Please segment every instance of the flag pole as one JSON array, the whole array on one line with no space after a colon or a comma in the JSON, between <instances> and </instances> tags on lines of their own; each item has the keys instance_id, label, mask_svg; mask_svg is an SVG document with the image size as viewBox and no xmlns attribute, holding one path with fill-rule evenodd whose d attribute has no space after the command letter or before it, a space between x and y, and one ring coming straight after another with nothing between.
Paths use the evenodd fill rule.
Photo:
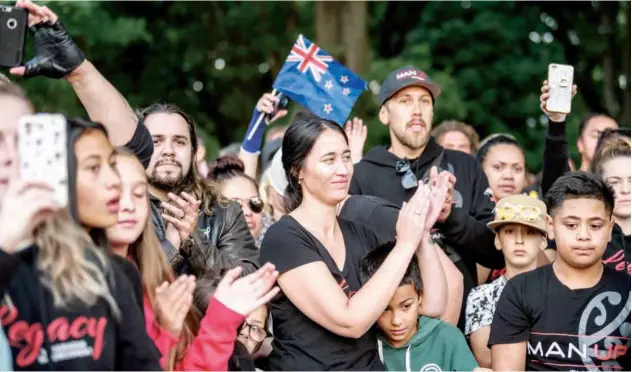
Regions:
<instances>
[{"instance_id":1,"label":"flag pole","mask_svg":"<svg viewBox=\"0 0 632 372\"><path fill-rule=\"evenodd\" d=\"M258 128L261 123L261 121L265 118L266 114L260 111L259 112L259 116L247 138L247 140L251 140ZM277 91L275 87L272 91L272 95L277 96Z\"/></svg>"}]
</instances>

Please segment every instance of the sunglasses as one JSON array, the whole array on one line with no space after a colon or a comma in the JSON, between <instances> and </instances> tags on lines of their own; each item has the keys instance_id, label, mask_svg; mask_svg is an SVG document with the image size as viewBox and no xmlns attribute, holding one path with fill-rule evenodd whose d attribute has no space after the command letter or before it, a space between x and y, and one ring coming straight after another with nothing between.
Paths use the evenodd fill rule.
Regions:
<instances>
[{"instance_id":1,"label":"sunglasses","mask_svg":"<svg viewBox=\"0 0 632 372\"><path fill-rule=\"evenodd\" d=\"M401 181L402 186L406 189L410 189L414 188L418 186L418 180L417 178L411 169L410 162L406 159L402 159L397 161L395 169L398 174L403 174Z\"/></svg>"},{"instance_id":2,"label":"sunglasses","mask_svg":"<svg viewBox=\"0 0 632 372\"><path fill-rule=\"evenodd\" d=\"M262 212L264 207L264 204L261 198L257 197L250 197L252 198L244 199L234 198L230 200L237 202L238 203L239 203L242 208L244 207L244 203L247 202L250 209L253 213L257 213L257 214Z\"/></svg>"},{"instance_id":3,"label":"sunglasses","mask_svg":"<svg viewBox=\"0 0 632 372\"><path fill-rule=\"evenodd\" d=\"M520 220L533 223L539 220L542 213L539 207L531 206L520 206L522 205L515 206L510 204L506 204L501 207L496 208L496 213L498 220L502 221L509 220L513 220L520 219Z\"/></svg>"}]
</instances>

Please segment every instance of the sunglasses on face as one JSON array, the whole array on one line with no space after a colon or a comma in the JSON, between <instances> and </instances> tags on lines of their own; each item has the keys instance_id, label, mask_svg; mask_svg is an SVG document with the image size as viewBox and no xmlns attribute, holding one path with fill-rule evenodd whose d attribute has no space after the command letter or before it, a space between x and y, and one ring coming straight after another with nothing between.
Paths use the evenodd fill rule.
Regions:
<instances>
[{"instance_id":1,"label":"sunglasses on face","mask_svg":"<svg viewBox=\"0 0 632 372\"><path fill-rule=\"evenodd\" d=\"M264 207L264 204L260 197L252 197L251 198L245 199L234 198L230 200L237 202L237 204L238 202L243 209L245 203L247 202L247 204L250 210L254 213L261 213Z\"/></svg>"},{"instance_id":2,"label":"sunglasses on face","mask_svg":"<svg viewBox=\"0 0 632 372\"><path fill-rule=\"evenodd\" d=\"M418 181L416 176L411 169L410 162L406 159L402 159L397 161L395 169L398 174L403 174L401 181L402 187L408 190L417 187Z\"/></svg>"}]
</instances>

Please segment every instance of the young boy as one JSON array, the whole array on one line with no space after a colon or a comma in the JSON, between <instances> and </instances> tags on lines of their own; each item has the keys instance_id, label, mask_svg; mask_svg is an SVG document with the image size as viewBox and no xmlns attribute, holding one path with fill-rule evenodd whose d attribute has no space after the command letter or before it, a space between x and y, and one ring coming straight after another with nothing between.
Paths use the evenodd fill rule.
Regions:
<instances>
[{"instance_id":1,"label":"young boy","mask_svg":"<svg viewBox=\"0 0 632 372\"><path fill-rule=\"evenodd\" d=\"M494 243L497 249L502 251L505 259L506 273L490 283L479 286L473 289L468 296L466 305L465 336L469 335L471 348L477 361L481 367L491 368L491 350L487 347L492 321L497 303L507 281L518 274L534 270L537 266L537 259L538 253L547 247L547 237L546 220L547 212L546 205L541 201L528 195L512 195L499 200L495 209L495 219L487 225L494 230L496 235Z\"/></svg>"},{"instance_id":2,"label":"young boy","mask_svg":"<svg viewBox=\"0 0 632 372\"><path fill-rule=\"evenodd\" d=\"M416 258L413 258L398 289L377 322L380 330L378 334L378 349L380 357L385 366L387 371L472 371L478 367L463 335L457 328L438 319L419 316L419 309L422 299L422 285ZM363 260L361 271L367 281L379 268L395 244L389 243L369 253Z\"/></svg>"},{"instance_id":3,"label":"young boy","mask_svg":"<svg viewBox=\"0 0 632 372\"><path fill-rule=\"evenodd\" d=\"M545 198L550 215L547 219L548 230L551 238L555 240L558 254L555 262L516 276L507 282L497 306L492 324L489 342L492 352L492 366L494 371L539 370L597 370L630 371L630 279L627 274L617 272L604 266L601 259L610 237L613 224L614 195L612 189L596 175L583 172L574 172L561 177L552 185Z\"/></svg>"}]
</instances>

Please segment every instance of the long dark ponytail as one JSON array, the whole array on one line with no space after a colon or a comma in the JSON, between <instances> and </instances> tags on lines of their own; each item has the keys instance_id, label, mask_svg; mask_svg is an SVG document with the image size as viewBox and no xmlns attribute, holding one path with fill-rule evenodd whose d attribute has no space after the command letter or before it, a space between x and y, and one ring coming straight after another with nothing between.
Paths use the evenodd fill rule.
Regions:
<instances>
[{"instance_id":1,"label":"long dark ponytail","mask_svg":"<svg viewBox=\"0 0 632 372\"><path fill-rule=\"evenodd\" d=\"M342 127L335 123L315 116L309 116L293 123L288 129L283 139L282 148L282 161L288 183L285 193L284 204L288 213L297 208L302 202L303 196L299 178L300 171L304 166L305 159L311 151L316 141L327 128L338 132L344 136L346 142L348 143L348 139Z\"/></svg>"}]
</instances>

